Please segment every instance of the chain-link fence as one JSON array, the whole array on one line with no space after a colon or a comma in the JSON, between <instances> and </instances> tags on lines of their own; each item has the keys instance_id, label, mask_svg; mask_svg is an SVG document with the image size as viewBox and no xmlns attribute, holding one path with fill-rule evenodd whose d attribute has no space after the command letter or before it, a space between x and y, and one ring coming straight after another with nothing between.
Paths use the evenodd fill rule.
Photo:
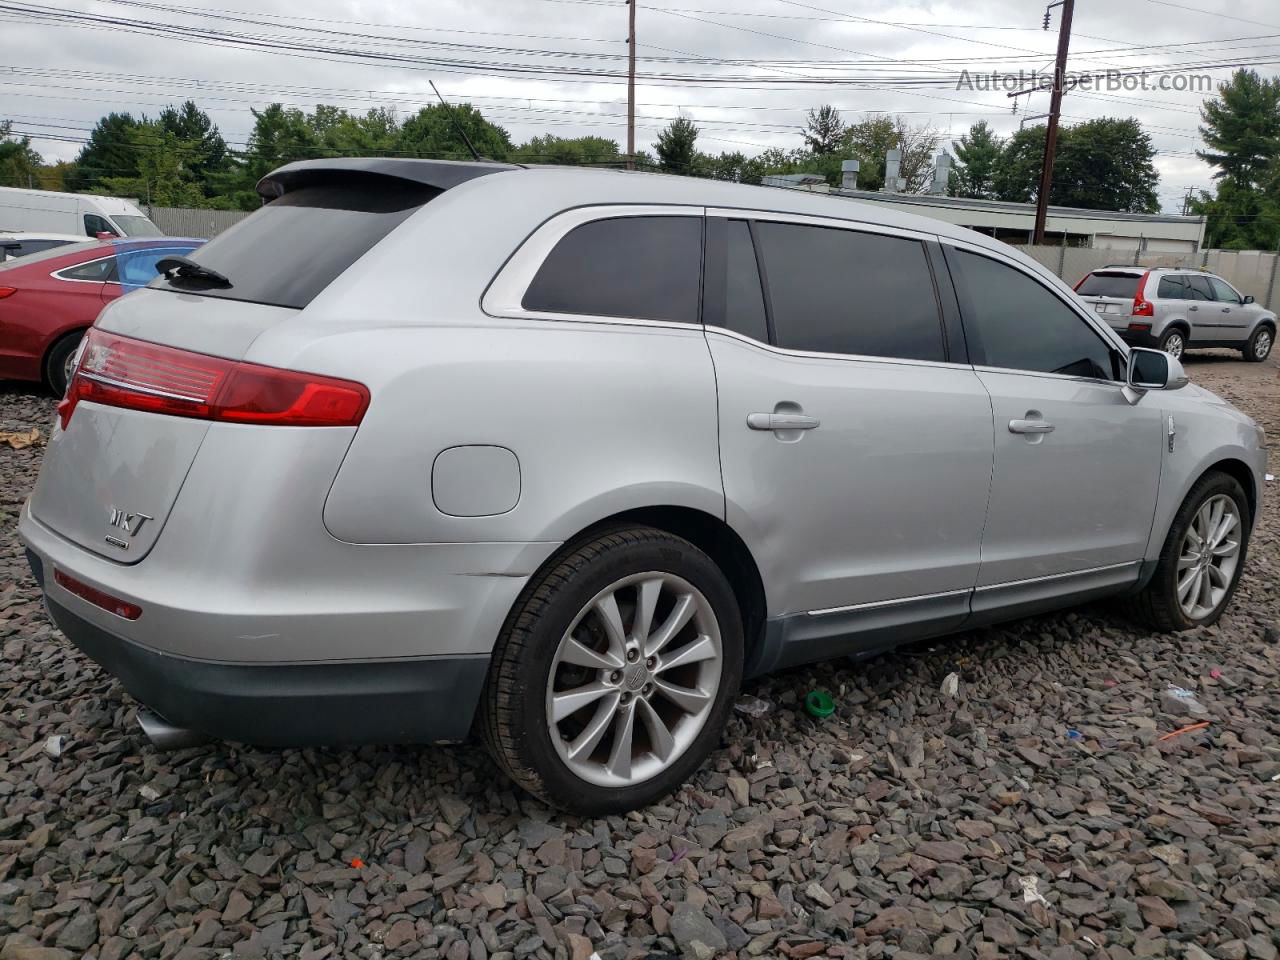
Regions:
<instances>
[{"instance_id":1,"label":"chain-link fence","mask_svg":"<svg viewBox=\"0 0 1280 960\"><path fill-rule=\"evenodd\" d=\"M1073 286L1090 271L1107 266L1120 265L1154 267L1168 267L1202 270L1218 275L1244 294L1252 295L1257 302L1275 311L1280 304L1280 255L1270 252L1252 251L1205 250L1193 253L1134 253L1113 250L1077 247L1019 245L1017 249L1030 256Z\"/></svg>"}]
</instances>

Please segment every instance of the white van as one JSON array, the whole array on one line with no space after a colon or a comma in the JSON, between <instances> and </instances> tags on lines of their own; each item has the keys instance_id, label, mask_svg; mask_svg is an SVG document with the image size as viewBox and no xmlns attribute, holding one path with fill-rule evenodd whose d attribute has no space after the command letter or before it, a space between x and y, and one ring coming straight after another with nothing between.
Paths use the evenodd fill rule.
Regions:
<instances>
[{"instance_id":1,"label":"white van","mask_svg":"<svg viewBox=\"0 0 1280 960\"><path fill-rule=\"evenodd\" d=\"M0 188L0 233L12 232L49 231L96 237L101 234L135 237L162 235L162 231L133 203L121 198L17 188Z\"/></svg>"}]
</instances>

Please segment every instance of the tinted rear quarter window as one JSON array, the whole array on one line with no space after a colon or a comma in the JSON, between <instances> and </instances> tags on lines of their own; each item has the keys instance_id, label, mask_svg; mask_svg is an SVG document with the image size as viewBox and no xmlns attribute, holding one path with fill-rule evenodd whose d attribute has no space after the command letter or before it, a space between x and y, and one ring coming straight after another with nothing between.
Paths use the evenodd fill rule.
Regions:
<instances>
[{"instance_id":1,"label":"tinted rear quarter window","mask_svg":"<svg viewBox=\"0 0 1280 960\"><path fill-rule=\"evenodd\" d=\"M545 259L523 297L522 305L525 310L551 313L697 323L702 245L702 218L693 216L639 216L609 218L582 224L565 235Z\"/></svg>"},{"instance_id":2,"label":"tinted rear quarter window","mask_svg":"<svg viewBox=\"0 0 1280 960\"><path fill-rule=\"evenodd\" d=\"M219 287L193 280L160 278L152 282L153 287L220 298L301 309L416 210L441 192L435 188L382 177L351 178L349 183L308 186L286 193L187 256L192 260L229 278L231 287Z\"/></svg>"},{"instance_id":3,"label":"tinted rear quarter window","mask_svg":"<svg viewBox=\"0 0 1280 960\"><path fill-rule=\"evenodd\" d=\"M109 255L102 258L82 264L66 268L58 272L58 277L69 280L78 280L96 282L104 282L114 279L116 275L116 259L114 255Z\"/></svg>"},{"instance_id":4,"label":"tinted rear quarter window","mask_svg":"<svg viewBox=\"0 0 1280 960\"><path fill-rule=\"evenodd\" d=\"M1077 291L1080 296L1112 297L1132 300L1136 295L1140 278L1139 274L1104 272L1094 272L1085 279Z\"/></svg>"},{"instance_id":5,"label":"tinted rear quarter window","mask_svg":"<svg viewBox=\"0 0 1280 960\"><path fill-rule=\"evenodd\" d=\"M844 229L762 221L755 224L777 345L796 350L893 358L939 361L946 359L941 320L929 264L921 241Z\"/></svg>"},{"instance_id":6,"label":"tinted rear quarter window","mask_svg":"<svg viewBox=\"0 0 1280 960\"><path fill-rule=\"evenodd\" d=\"M1191 298L1186 276L1174 275L1172 276L1165 276L1160 279L1157 292L1157 296L1162 299L1171 299L1182 300Z\"/></svg>"}]
</instances>

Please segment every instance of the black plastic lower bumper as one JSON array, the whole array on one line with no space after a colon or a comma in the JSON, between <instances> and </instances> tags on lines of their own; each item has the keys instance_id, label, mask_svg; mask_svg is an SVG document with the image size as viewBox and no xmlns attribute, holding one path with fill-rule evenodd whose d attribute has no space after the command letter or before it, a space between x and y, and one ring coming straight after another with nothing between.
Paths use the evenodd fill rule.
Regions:
<instances>
[{"instance_id":1,"label":"black plastic lower bumper","mask_svg":"<svg viewBox=\"0 0 1280 960\"><path fill-rule=\"evenodd\" d=\"M1132 346L1151 348L1159 348L1159 338L1154 336L1149 332L1140 332L1126 329L1116 331L1123 340L1128 344Z\"/></svg>"},{"instance_id":2,"label":"black plastic lower bumper","mask_svg":"<svg viewBox=\"0 0 1280 960\"><path fill-rule=\"evenodd\" d=\"M489 657L433 657L409 660L277 664L225 663L194 660L160 653L108 632L46 597L47 606L57 626L80 650L115 676L132 696L176 726L187 727L216 738L265 746L346 745L373 743L421 743L459 741L467 737L487 673ZM36 579L44 583L38 558L29 554Z\"/></svg>"}]
</instances>

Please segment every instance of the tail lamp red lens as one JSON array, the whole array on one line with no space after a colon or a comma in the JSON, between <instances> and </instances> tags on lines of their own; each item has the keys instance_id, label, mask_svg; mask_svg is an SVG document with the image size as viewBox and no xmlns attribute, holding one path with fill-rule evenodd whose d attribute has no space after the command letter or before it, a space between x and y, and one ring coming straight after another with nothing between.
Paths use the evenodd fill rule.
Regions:
<instances>
[{"instance_id":1,"label":"tail lamp red lens","mask_svg":"<svg viewBox=\"0 0 1280 960\"><path fill-rule=\"evenodd\" d=\"M1146 300L1144 296L1146 283L1150 273L1149 271L1143 273L1139 281L1135 296L1131 313L1133 316L1154 317L1154 307L1152 303Z\"/></svg>"},{"instance_id":2,"label":"tail lamp red lens","mask_svg":"<svg viewBox=\"0 0 1280 960\"><path fill-rule=\"evenodd\" d=\"M81 401L176 416L232 423L291 426L357 426L371 402L367 387L357 382L214 357L91 329L63 400L58 408L64 430Z\"/></svg>"},{"instance_id":3,"label":"tail lamp red lens","mask_svg":"<svg viewBox=\"0 0 1280 960\"><path fill-rule=\"evenodd\" d=\"M0 299L4 299L11 296L17 292L17 288L6 286L0 286Z\"/></svg>"},{"instance_id":4,"label":"tail lamp red lens","mask_svg":"<svg viewBox=\"0 0 1280 960\"><path fill-rule=\"evenodd\" d=\"M95 588L55 568L54 575L55 582L64 589L91 604L127 620L136 620L142 615L142 608L138 605L113 596Z\"/></svg>"}]
</instances>

